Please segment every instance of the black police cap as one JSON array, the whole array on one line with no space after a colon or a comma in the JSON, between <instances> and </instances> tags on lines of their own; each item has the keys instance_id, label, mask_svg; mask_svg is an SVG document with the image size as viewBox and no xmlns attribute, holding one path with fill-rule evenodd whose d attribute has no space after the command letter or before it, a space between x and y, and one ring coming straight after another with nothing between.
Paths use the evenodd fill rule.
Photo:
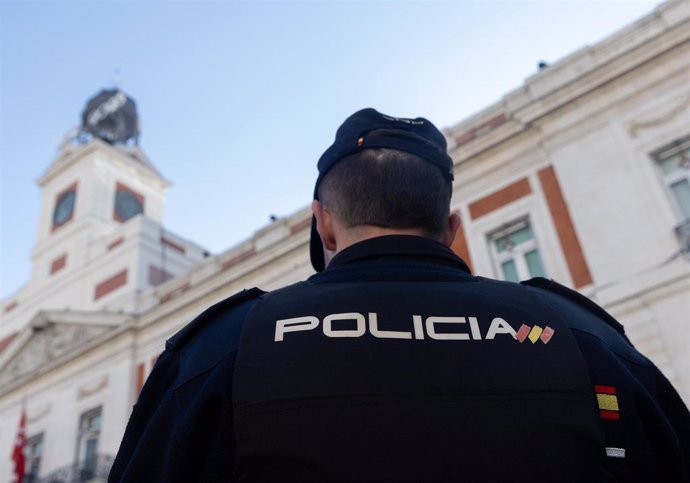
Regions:
<instances>
[{"instance_id":1,"label":"black police cap","mask_svg":"<svg viewBox=\"0 0 690 483\"><path fill-rule=\"evenodd\" d=\"M412 119L398 118L382 114L371 108L365 108L351 115L337 130L334 142L323 154L317 164L319 174L315 185L314 199L318 200L318 188L325 175L333 166L346 157L364 149L377 148L386 148L400 150L416 155L437 167L448 180L453 181L453 162L447 152L447 144L444 136L429 120L420 117ZM319 272L325 268L325 262L321 240L316 229L316 222L313 217L311 230L310 251L311 261L315 270Z\"/></svg>"}]
</instances>

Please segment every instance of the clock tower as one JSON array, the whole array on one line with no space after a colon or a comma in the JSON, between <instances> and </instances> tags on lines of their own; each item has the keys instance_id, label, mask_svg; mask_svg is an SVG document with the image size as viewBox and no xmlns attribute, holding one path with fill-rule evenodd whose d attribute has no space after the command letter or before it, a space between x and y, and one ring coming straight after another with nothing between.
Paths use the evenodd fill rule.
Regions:
<instances>
[{"instance_id":1,"label":"clock tower","mask_svg":"<svg viewBox=\"0 0 690 483\"><path fill-rule=\"evenodd\" d=\"M40 309L100 310L134 312L140 310L138 300L141 292L159 285L194 266L208 254L201 247L164 229L162 223L165 194L170 185L157 170L139 146L139 127L135 102L119 89L102 91L88 101L82 115L82 123L78 133L63 143L55 159L38 180L42 193L41 211L32 259L32 279L14 298L15 312Z\"/></svg>"}]
</instances>

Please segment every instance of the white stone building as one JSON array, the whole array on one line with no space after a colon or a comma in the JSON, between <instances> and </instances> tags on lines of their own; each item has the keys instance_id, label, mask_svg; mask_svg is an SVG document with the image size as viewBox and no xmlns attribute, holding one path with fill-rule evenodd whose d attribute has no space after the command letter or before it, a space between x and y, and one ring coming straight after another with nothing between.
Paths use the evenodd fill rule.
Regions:
<instances>
[{"instance_id":1,"label":"white stone building","mask_svg":"<svg viewBox=\"0 0 690 483\"><path fill-rule=\"evenodd\" d=\"M457 246L479 274L510 279L542 274L573 287L597 301L623 323L632 341L671 378L686 401L690 401L690 261L687 255L690 242L690 1L662 3L654 12L594 46L582 49L527 79L522 87L506 94L502 100L446 131L456 165L455 207L462 214L464 235Z\"/></svg>"},{"instance_id":2,"label":"white stone building","mask_svg":"<svg viewBox=\"0 0 690 483\"><path fill-rule=\"evenodd\" d=\"M508 279L545 275L580 290L618 317L639 349L658 364L688 402L690 397L690 259L687 254L690 211L690 2L671 0L628 27L541 70L495 104L445 130L456 166L453 205L463 220L454 248L479 275ZM32 277L26 286L0 304L0 481L11 481L11 450L22 406L26 407L29 468L45 481L83 481L103 474L116 452L133 403L165 340L205 308L245 287L257 286L270 290L309 276L308 243L310 215L308 207L273 223L222 253L211 257L199 246L161 227L166 182L138 147L92 140L84 144L66 144L39 182L42 189L42 208L32 260Z\"/></svg>"}]
</instances>

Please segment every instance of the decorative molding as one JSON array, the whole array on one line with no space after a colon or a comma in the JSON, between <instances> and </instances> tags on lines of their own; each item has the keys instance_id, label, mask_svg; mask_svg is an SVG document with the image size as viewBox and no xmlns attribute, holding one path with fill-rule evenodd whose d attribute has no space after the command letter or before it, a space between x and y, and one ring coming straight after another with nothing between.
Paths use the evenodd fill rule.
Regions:
<instances>
[{"instance_id":1,"label":"decorative molding","mask_svg":"<svg viewBox=\"0 0 690 483\"><path fill-rule=\"evenodd\" d=\"M5 313L9 313L10 312L17 307L18 303L16 300L15 300L5 305L4 310Z\"/></svg>"},{"instance_id":2,"label":"decorative molding","mask_svg":"<svg viewBox=\"0 0 690 483\"><path fill-rule=\"evenodd\" d=\"M454 137L455 147L458 147L468 143L475 139L483 136L500 126L504 124L508 121L508 116L505 112L495 116L473 128Z\"/></svg>"},{"instance_id":3,"label":"decorative molding","mask_svg":"<svg viewBox=\"0 0 690 483\"><path fill-rule=\"evenodd\" d=\"M636 138L639 132L639 131L656 127L665 124L669 122L681 114L687 112L690 107L690 97L684 100L667 111L663 114L657 117L648 120L632 122L627 125L628 132L632 138Z\"/></svg>"},{"instance_id":4,"label":"decorative molding","mask_svg":"<svg viewBox=\"0 0 690 483\"><path fill-rule=\"evenodd\" d=\"M177 243L170 239L163 236L161 236L160 239L161 242L164 247L166 246L171 248L176 251L184 255L186 253L186 249L184 246Z\"/></svg>"},{"instance_id":5,"label":"decorative molding","mask_svg":"<svg viewBox=\"0 0 690 483\"><path fill-rule=\"evenodd\" d=\"M67 254L64 254L59 257L55 259L51 262L50 269L50 275L52 275L61 270L66 266L67 260Z\"/></svg>"},{"instance_id":6,"label":"decorative molding","mask_svg":"<svg viewBox=\"0 0 690 483\"><path fill-rule=\"evenodd\" d=\"M527 178L522 178L492 193L470 203L469 208L471 218L475 220L512 202L523 197L530 195L532 191L529 182Z\"/></svg>"},{"instance_id":7,"label":"decorative molding","mask_svg":"<svg viewBox=\"0 0 690 483\"><path fill-rule=\"evenodd\" d=\"M98 300L98 299L119 288L123 286L127 283L128 273L127 269L125 269L98 284L94 289L94 300Z\"/></svg>"},{"instance_id":8,"label":"decorative molding","mask_svg":"<svg viewBox=\"0 0 690 483\"><path fill-rule=\"evenodd\" d=\"M311 226L312 221L312 217L310 216L290 226L290 233L293 234L301 231L306 228Z\"/></svg>"},{"instance_id":9,"label":"decorative molding","mask_svg":"<svg viewBox=\"0 0 690 483\"><path fill-rule=\"evenodd\" d=\"M109 380L108 376L104 375L102 378L95 383L90 385L84 385L79 388L77 394L77 399L80 400L90 396L99 392L106 388L108 386Z\"/></svg>"},{"instance_id":10,"label":"decorative molding","mask_svg":"<svg viewBox=\"0 0 690 483\"><path fill-rule=\"evenodd\" d=\"M124 242L124 237L120 236L120 237L109 243L106 248L109 251L115 248Z\"/></svg>"},{"instance_id":11,"label":"decorative molding","mask_svg":"<svg viewBox=\"0 0 690 483\"><path fill-rule=\"evenodd\" d=\"M27 410L27 423L33 423L39 420L50 413L51 408L51 404L49 401L38 407L31 410Z\"/></svg>"},{"instance_id":12,"label":"decorative molding","mask_svg":"<svg viewBox=\"0 0 690 483\"><path fill-rule=\"evenodd\" d=\"M170 291L159 297L159 303L162 304L178 296L188 290L191 286L188 281L180 286Z\"/></svg>"},{"instance_id":13,"label":"decorative molding","mask_svg":"<svg viewBox=\"0 0 690 483\"><path fill-rule=\"evenodd\" d=\"M253 246L226 260L222 263L221 270L226 270L234 266L248 258L256 254L256 250Z\"/></svg>"},{"instance_id":14,"label":"decorative molding","mask_svg":"<svg viewBox=\"0 0 690 483\"><path fill-rule=\"evenodd\" d=\"M0 353L2 353L9 345L15 338L18 334L20 332L15 332L10 334L2 339L0 339Z\"/></svg>"},{"instance_id":15,"label":"decorative molding","mask_svg":"<svg viewBox=\"0 0 690 483\"><path fill-rule=\"evenodd\" d=\"M592 284L593 280L568 207L559 183L554 167L550 165L538 171L538 175L542 188L557 234L574 285L577 289Z\"/></svg>"},{"instance_id":16,"label":"decorative molding","mask_svg":"<svg viewBox=\"0 0 690 483\"><path fill-rule=\"evenodd\" d=\"M28 339L23 345L0 370L0 387L18 378L35 373L52 361L79 349L89 341L111 329L110 327L70 325L55 324L50 322L33 326L33 333L27 333Z\"/></svg>"}]
</instances>

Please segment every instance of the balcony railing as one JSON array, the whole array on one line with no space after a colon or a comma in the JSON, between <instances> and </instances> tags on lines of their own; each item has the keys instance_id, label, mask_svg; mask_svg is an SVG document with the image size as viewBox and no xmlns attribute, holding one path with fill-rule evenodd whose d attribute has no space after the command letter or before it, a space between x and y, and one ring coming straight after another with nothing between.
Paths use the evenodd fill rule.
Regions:
<instances>
[{"instance_id":1,"label":"balcony railing","mask_svg":"<svg viewBox=\"0 0 690 483\"><path fill-rule=\"evenodd\" d=\"M103 455L98 455L97 457L67 466L56 470L35 480L35 483L97 483L106 482L109 473L114 460L113 456Z\"/></svg>"}]
</instances>

